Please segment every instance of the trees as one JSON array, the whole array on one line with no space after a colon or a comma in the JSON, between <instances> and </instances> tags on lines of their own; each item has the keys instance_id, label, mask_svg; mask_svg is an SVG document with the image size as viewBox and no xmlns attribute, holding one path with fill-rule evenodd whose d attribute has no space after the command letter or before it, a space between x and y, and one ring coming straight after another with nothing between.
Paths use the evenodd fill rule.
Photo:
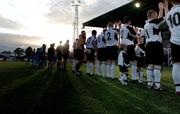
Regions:
<instances>
[{"instance_id":1,"label":"trees","mask_svg":"<svg viewBox=\"0 0 180 114\"><path fill-rule=\"evenodd\" d=\"M1 57L2 59L3 57L3 61L7 61L5 60L10 57L11 53L10 51L4 51L0 53Z\"/></svg>"},{"instance_id":2,"label":"trees","mask_svg":"<svg viewBox=\"0 0 180 114\"><path fill-rule=\"evenodd\" d=\"M29 48L25 49L25 53L27 58L28 58L28 61L30 61L30 57L32 56L33 52L33 51L32 47L27 47Z\"/></svg>"},{"instance_id":3,"label":"trees","mask_svg":"<svg viewBox=\"0 0 180 114\"><path fill-rule=\"evenodd\" d=\"M14 54L19 57L23 55L24 55L24 49L20 48L16 48L14 51Z\"/></svg>"},{"instance_id":4,"label":"trees","mask_svg":"<svg viewBox=\"0 0 180 114\"><path fill-rule=\"evenodd\" d=\"M10 56L11 52L12 51L4 51L0 53L3 54L9 54Z\"/></svg>"}]
</instances>

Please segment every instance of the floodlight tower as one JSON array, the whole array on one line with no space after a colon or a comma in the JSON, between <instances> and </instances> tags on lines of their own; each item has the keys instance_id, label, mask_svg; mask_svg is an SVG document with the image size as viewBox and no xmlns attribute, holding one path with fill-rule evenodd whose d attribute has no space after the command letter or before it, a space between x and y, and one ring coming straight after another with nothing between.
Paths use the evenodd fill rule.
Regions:
<instances>
[{"instance_id":1,"label":"floodlight tower","mask_svg":"<svg viewBox=\"0 0 180 114\"><path fill-rule=\"evenodd\" d=\"M79 37L79 13L78 9L81 3L81 1L79 0L72 0L71 2L73 7L75 8L75 15L73 23L74 30L73 37L73 41L74 43L75 39Z\"/></svg>"}]
</instances>

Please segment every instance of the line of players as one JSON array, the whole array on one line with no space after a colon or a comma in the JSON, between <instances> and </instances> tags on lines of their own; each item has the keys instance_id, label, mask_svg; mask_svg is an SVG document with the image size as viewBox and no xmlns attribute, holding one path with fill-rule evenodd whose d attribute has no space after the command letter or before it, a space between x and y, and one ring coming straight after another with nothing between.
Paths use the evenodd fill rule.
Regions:
<instances>
[{"instance_id":1,"label":"line of players","mask_svg":"<svg viewBox=\"0 0 180 114\"><path fill-rule=\"evenodd\" d=\"M64 45L62 45L62 41L60 41L60 43L55 50L54 46L55 48L55 44L50 44L50 48L49 46L47 56L48 62L48 64L47 65L49 69L52 69L55 63L57 62L57 68L60 70L66 71L66 66L67 60L69 57L69 41L68 39Z\"/></svg>"},{"instance_id":2,"label":"line of players","mask_svg":"<svg viewBox=\"0 0 180 114\"><path fill-rule=\"evenodd\" d=\"M113 27L113 23L108 23L107 31L104 29L102 33L96 37L97 33L94 29L92 32L92 36L86 40L86 34L84 30L79 37L74 46L74 51L76 60L73 64L73 69L76 73L76 75L80 75L79 69L82 63L84 56L84 51L86 52L87 60L87 69L86 73L89 75L93 75L94 64L95 62L95 58L97 58L96 67L96 74L101 75L108 78L115 79L115 73L116 63L118 63L120 72L121 70L121 75L119 79L123 85L127 85L128 71L128 67L131 66L132 72L131 76L133 81L139 80L141 83L142 79L143 73L141 68L145 57L147 68L147 87L152 88L158 90L163 90L161 83L161 75L163 60L163 47L162 42L161 31L160 27L165 21L168 26L171 33L171 46L173 61L173 68L172 72L174 83L176 87L176 94L180 95L180 78L179 74L180 66L180 54L177 52L180 51L180 0L171 0L173 5L172 9L168 12L168 0L165 0L164 3L160 2L159 5L159 14L154 10L148 10L147 15L148 20L147 20L143 31L138 35L131 25L131 20L128 16L124 18L124 25L119 31ZM165 11L165 18L162 16ZM86 50L83 48L86 43ZM118 52L119 48L120 50L119 55Z\"/></svg>"},{"instance_id":3,"label":"line of players","mask_svg":"<svg viewBox=\"0 0 180 114\"><path fill-rule=\"evenodd\" d=\"M136 57L134 49L134 37L132 40L133 44L132 46L127 46L121 42L121 45L118 40L119 38L119 34L118 30L113 27L113 23L110 22L108 25L108 30L104 29L102 33L96 37L97 33L95 29L92 32L92 36L87 39L87 41L85 40L86 36L85 31L83 31L79 38L74 45L75 49L74 51L76 60L74 63L73 71L76 71L76 75L80 75L79 68L82 63L82 61L84 57L84 51L85 51L87 59L86 74L89 75L93 75L94 73L94 64L96 59L97 59L96 64L96 75L106 77L111 79L115 79L115 71L116 67L117 59L118 58L118 64L120 67L121 75L120 80L123 84L127 85L127 77L129 64L129 59L133 60L132 61L132 68L134 71L135 77L133 74L133 80L135 81L137 80L136 73L137 75L136 68L136 58L138 58L140 64L139 65L139 71L143 65L145 52L143 51L142 46L144 46L143 38L138 38L138 43L136 47L137 57ZM135 37L136 32L134 31L132 27L128 26L127 30L125 30L125 26L123 27L121 31L121 36L124 35L124 37L128 37L129 38L128 34L134 34ZM125 25L131 22L130 18L129 17L125 17ZM126 53L126 49L128 48L130 47L130 51L128 56ZM141 74L141 79L140 77L139 81L142 81L142 72L140 73L137 74ZM86 41L86 51L84 48L85 41ZM126 31L126 34L122 33L122 31ZM120 50L119 49L121 50L118 57L118 52ZM129 29L132 29L130 33ZM82 34L83 34L84 37L82 37ZM132 51L134 52L132 54L131 50Z\"/></svg>"}]
</instances>

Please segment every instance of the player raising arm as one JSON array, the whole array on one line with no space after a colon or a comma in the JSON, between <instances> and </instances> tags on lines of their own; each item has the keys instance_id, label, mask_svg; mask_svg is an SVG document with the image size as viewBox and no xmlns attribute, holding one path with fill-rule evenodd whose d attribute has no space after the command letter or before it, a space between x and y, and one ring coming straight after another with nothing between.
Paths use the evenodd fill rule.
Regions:
<instances>
[{"instance_id":1,"label":"player raising arm","mask_svg":"<svg viewBox=\"0 0 180 114\"><path fill-rule=\"evenodd\" d=\"M146 43L146 56L145 56L147 67L147 82L148 80L147 87L149 88L153 88L157 90L162 90L161 83L160 85L161 79L161 66L163 63L163 47L162 42L161 33L159 29L159 28L161 24L164 20L162 16L164 7L164 5L163 3L159 3L159 16L157 12L153 10L149 10L147 13L147 17L148 19L144 27Z\"/></svg>"},{"instance_id":2,"label":"player raising arm","mask_svg":"<svg viewBox=\"0 0 180 114\"><path fill-rule=\"evenodd\" d=\"M175 86L176 92L177 93L175 94L180 95L180 77L179 73L180 67L180 53L179 55L180 49L180 0L172 0L173 7L171 9L166 16L166 21L169 27L169 29L171 33L171 40L170 38L171 43L171 47L173 62L173 67L172 74L174 83L176 87ZM168 9L168 1L166 0L166 4L167 4L165 8Z\"/></svg>"}]
</instances>

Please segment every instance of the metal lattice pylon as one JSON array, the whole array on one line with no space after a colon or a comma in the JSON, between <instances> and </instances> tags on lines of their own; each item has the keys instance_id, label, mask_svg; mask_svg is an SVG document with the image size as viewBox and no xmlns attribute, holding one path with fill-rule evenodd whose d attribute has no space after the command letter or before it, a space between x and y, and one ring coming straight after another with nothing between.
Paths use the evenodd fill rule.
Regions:
<instances>
[{"instance_id":1,"label":"metal lattice pylon","mask_svg":"<svg viewBox=\"0 0 180 114\"><path fill-rule=\"evenodd\" d=\"M72 5L75 9L75 15L73 23L74 32L73 35L73 41L74 43L75 39L79 37L79 13L78 9L81 3L81 1L79 0L72 0Z\"/></svg>"}]
</instances>

